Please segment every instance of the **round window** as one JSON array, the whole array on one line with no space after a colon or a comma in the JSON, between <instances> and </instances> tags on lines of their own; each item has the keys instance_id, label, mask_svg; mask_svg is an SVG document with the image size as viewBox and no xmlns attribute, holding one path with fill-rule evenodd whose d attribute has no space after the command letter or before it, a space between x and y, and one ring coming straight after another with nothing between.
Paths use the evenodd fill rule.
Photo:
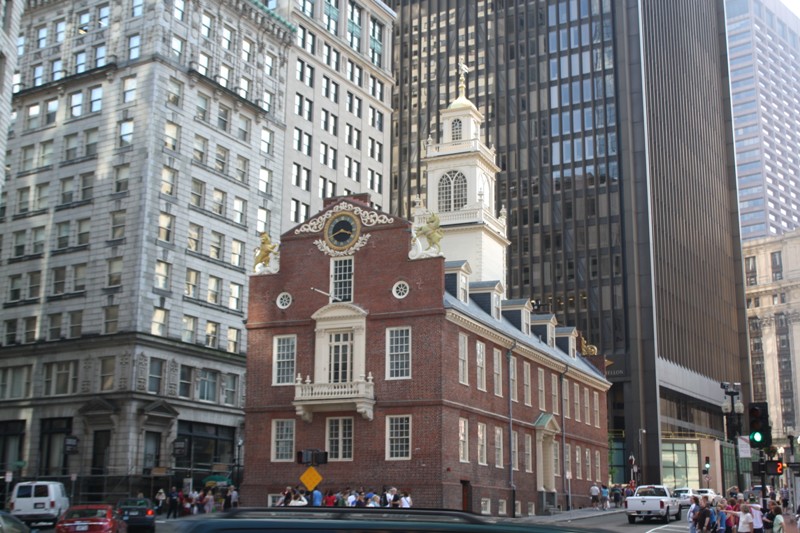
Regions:
<instances>
[{"instance_id":1,"label":"round window","mask_svg":"<svg viewBox=\"0 0 800 533\"><path fill-rule=\"evenodd\" d=\"M286 309L292 304L293 300L292 295L286 292L282 292L277 298L276 302L278 307L282 309Z\"/></svg>"},{"instance_id":2,"label":"round window","mask_svg":"<svg viewBox=\"0 0 800 533\"><path fill-rule=\"evenodd\" d=\"M395 283L392 289L392 294L398 299L403 299L408 295L410 291L410 287L408 283L404 281L400 281Z\"/></svg>"}]
</instances>

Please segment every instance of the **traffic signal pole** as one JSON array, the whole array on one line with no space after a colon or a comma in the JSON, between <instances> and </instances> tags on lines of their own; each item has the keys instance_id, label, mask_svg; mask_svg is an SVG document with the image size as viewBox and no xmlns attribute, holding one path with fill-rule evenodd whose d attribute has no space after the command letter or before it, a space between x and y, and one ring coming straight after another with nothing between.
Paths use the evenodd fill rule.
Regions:
<instances>
[{"instance_id":1,"label":"traffic signal pole","mask_svg":"<svg viewBox=\"0 0 800 533\"><path fill-rule=\"evenodd\" d=\"M762 448L760 451L760 462L762 463L761 474L761 499L762 509L768 509L768 496L766 486L767 477L766 474L766 468L762 465L765 465L766 457L765 451Z\"/></svg>"}]
</instances>

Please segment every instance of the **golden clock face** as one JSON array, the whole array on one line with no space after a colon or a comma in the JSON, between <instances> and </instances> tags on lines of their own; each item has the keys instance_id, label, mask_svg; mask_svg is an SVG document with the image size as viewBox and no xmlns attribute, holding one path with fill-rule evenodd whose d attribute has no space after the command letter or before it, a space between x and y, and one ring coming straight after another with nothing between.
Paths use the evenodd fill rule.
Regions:
<instances>
[{"instance_id":1,"label":"golden clock face","mask_svg":"<svg viewBox=\"0 0 800 533\"><path fill-rule=\"evenodd\" d=\"M347 249L355 243L359 236L360 232L360 221L351 213L345 211L334 216L328 220L325 226L325 237L328 244L331 248L338 251Z\"/></svg>"}]
</instances>

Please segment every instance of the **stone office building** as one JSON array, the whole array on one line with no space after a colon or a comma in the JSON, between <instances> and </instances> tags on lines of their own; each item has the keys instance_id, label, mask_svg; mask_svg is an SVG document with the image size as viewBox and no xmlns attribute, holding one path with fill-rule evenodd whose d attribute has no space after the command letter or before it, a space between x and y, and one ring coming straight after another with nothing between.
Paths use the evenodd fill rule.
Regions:
<instances>
[{"instance_id":1,"label":"stone office building","mask_svg":"<svg viewBox=\"0 0 800 533\"><path fill-rule=\"evenodd\" d=\"M260 232L278 231L282 167L284 130L282 101L276 96L285 80L285 59L295 29L259 2L161 1L149 0L99 1L28 0L21 27L21 47L7 163L10 170L2 202L0 299L3 309L0 367L0 469L14 470L15 479L43 477L67 480L77 475L76 498L83 501L194 479L196 484L218 469L230 476L240 459L243 417L248 275ZM187 451L181 457L171 454L176 441Z\"/></svg>"}]
</instances>

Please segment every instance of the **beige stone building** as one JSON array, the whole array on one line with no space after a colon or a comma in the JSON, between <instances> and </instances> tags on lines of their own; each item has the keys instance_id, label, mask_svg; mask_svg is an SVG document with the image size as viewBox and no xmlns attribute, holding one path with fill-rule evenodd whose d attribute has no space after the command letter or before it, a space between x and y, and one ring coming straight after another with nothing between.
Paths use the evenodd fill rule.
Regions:
<instances>
[{"instance_id":1,"label":"beige stone building","mask_svg":"<svg viewBox=\"0 0 800 533\"><path fill-rule=\"evenodd\" d=\"M287 50L294 40L294 27L259 2L120 0L29 0L20 26L21 46L10 131L6 209L0 222L0 303L2 307L0 365L0 468L13 471L15 479L41 477L73 483L77 501L89 501L194 480L196 486L214 472L236 477L242 444L248 276L261 232L278 233L285 125L281 87L285 86Z\"/></svg>"},{"instance_id":2,"label":"beige stone building","mask_svg":"<svg viewBox=\"0 0 800 533\"><path fill-rule=\"evenodd\" d=\"M786 435L796 435L800 427L800 398L797 393L797 387L800 365L798 358L800 342L800 231L794 231L780 236L746 241L743 247L745 266L746 291L754 401L768 401L773 432L773 444L778 447L787 445Z\"/></svg>"}]
</instances>

